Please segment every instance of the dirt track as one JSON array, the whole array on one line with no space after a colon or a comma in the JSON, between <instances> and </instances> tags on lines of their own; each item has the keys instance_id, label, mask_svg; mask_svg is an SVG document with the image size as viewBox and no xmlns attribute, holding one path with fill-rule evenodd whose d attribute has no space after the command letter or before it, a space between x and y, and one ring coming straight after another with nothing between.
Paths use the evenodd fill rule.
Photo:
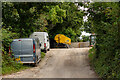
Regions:
<instances>
[{"instance_id":1,"label":"dirt track","mask_svg":"<svg viewBox=\"0 0 120 80\"><path fill-rule=\"evenodd\" d=\"M27 69L23 71L11 74L12 75L6 75L2 77L7 78L97 78L97 77L94 71L90 68L89 63L88 56L88 52L89 48L70 48L68 49L52 49L47 53L45 58L41 61L37 67L32 67L34 68Z\"/></svg>"}]
</instances>

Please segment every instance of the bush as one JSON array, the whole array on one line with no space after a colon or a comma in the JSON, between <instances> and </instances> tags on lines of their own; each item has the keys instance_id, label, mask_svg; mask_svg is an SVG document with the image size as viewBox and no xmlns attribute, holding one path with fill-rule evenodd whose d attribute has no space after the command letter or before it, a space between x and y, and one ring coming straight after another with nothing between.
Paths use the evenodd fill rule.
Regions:
<instances>
[{"instance_id":1,"label":"bush","mask_svg":"<svg viewBox=\"0 0 120 80\"><path fill-rule=\"evenodd\" d=\"M101 78L105 79L106 80L107 77L107 79L110 78L120 78L120 63L119 65L120 61L120 56L117 50L114 57L105 53L103 55L102 53L98 55L100 56L98 57L96 57L96 53L97 54L94 47L93 48L89 50L89 56L91 65L93 66L95 70Z\"/></svg>"},{"instance_id":2,"label":"bush","mask_svg":"<svg viewBox=\"0 0 120 80\"><path fill-rule=\"evenodd\" d=\"M5 75L3 74L8 74L19 71L23 69L25 69L29 67L27 66L26 66L21 63L17 63L14 59L15 58L11 58L9 54L8 54L5 50L3 55L2 53L3 58L2 56L2 74Z\"/></svg>"},{"instance_id":3,"label":"bush","mask_svg":"<svg viewBox=\"0 0 120 80\"><path fill-rule=\"evenodd\" d=\"M98 73L100 77L105 79L105 78L109 79L107 78L120 78L120 25L119 21L120 17L119 14L120 8L119 3L93 3L89 9L90 15L92 16L89 22L91 22L92 26L91 24L91 30L93 30L93 32L97 35L96 37L96 41L95 50L92 51L92 49L88 52L90 52L89 58L90 57L91 58L91 62L94 67L96 72ZM91 53L94 53L94 55L92 54Z\"/></svg>"},{"instance_id":4,"label":"bush","mask_svg":"<svg viewBox=\"0 0 120 80\"><path fill-rule=\"evenodd\" d=\"M96 54L95 53L95 48L93 46L89 51L89 55L88 55L91 61L93 61L94 58Z\"/></svg>"},{"instance_id":5,"label":"bush","mask_svg":"<svg viewBox=\"0 0 120 80\"><path fill-rule=\"evenodd\" d=\"M19 70L28 68L28 66L24 66L23 64L17 63L14 59L13 57L12 59L8 53L9 49L9 45L13 39L13 38L17 38L17 34L15 33L13 33L9 31L6 29L2 28L0 31L0 38L1 36L0 41L2 41L2 74L8 74L19 71Z\"/></svg>"},{"instance_id":6,"label":"bush","mask_svg":"<svg viewBox=\"0 0 120 80\"><path fill-rule=\"evenodd\" d=\"M45 57L45 53L43 52L41 52L41 58L44 58Z\"/></svg>"}]
</instances>

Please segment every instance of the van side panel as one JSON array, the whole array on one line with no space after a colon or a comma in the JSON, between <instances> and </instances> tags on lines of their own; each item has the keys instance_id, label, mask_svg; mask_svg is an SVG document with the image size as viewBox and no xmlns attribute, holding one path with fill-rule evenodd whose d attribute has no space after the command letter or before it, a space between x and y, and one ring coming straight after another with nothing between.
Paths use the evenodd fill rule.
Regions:
<instances>
[{"instance_id":1,"label":"van side panel","mask_svg":"<svg viewBox=\"0 0 120 80\"><path fill-rule=\"evenodd\" d=\"M41 48L43 51L44 47L44 34L42 33L43 34L38 33L38 37L41 44Z\"/></svg>"},{"instance_id":2,"label":"van side panel","mask_svg":"<svg viewBox=\"0 0 120 80\"><path fill-rule=\"evenodd\" d=\"M46 32L47 42L47 49L51 48L50 47L50 42L49 44L50 40L49 42L49 36Z\"/></svg>"},{"instance_id":3,"label":"van side panel","mask_svg":"<svg viewBox=\"0 0 120 80\"><path fill-rule=\"evenodd\" d=\"M39 40L36 40L36 54L35 58L38 60L42 59L41 58L41 50L40 49Z\"/></svg>"}]
</instances>

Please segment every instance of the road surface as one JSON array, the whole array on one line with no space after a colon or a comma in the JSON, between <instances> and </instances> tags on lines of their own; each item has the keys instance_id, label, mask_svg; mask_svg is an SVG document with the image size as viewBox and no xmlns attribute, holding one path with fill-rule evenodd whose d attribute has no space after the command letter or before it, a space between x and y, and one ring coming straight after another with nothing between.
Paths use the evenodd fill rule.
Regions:
<instances>
[{"instance_id":1,"label":"road surface","mask_svg":"<svg viewBox=\"0 0 120 80\"><path fill-rule=\"evenodd\" d=\"M47 53L46 54L45 58L41 61L40 62L37 67L33 67L29 69L26 69L26 70L11 74L12 75L4 75L3 78L97 78L97 76L94 71L90 68L88 56L88 52L89 48L70 48L68 49L52 49Z\"/></svg>"}]
</instances>

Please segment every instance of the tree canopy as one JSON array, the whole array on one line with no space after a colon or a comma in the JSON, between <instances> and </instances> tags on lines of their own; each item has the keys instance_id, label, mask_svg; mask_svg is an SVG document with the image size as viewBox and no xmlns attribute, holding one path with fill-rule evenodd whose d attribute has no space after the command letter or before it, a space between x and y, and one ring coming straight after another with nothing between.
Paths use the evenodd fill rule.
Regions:
<instances>
[{"instance_id":1,"label":"tree canopy","mask_svg":"<svg viewBox=\"0 0 120 80\"><path fill-rule=\"evenodd\" d=\"M101 2L94 2L96 3L91 3L88 7L88 14L91 14L88 17L88 23L87 21L84 25L87 32L95 33L97 35L96 38L95 53L96 53L93 59L93 63L95 68L97 72L100 76L100 77L105 78L120 78L120 71L116 71L120 69L119 67L120 65L118 65L120 61L119 62L120 54L120 3L118 2L106 2L99 3Z\"/></svg>"},{"instance_id":2,"label":"tree canopy","mask_svg":"<svg viewBox=\"0 0 120 80\"><path fill-rule=\"evenodd\" d=\"M83 23L83 11L79 10L78 11L78 6L77 6L73 3L69 2L59 3L49 2L51 3L45 2L33 2L35 3L29 2L3 2L2 8L2 14L3 28L5 29L9 29L9 31L17 33L19 36L20 37L28 37L32 32L37 31L45 31L49 33L51 38L52 38L57 34L62 33L71 38L72 38L72 41L76 41L76 37L80 36L81 34L80 26L81 27Z\"/></svg>"}]
</instances>

